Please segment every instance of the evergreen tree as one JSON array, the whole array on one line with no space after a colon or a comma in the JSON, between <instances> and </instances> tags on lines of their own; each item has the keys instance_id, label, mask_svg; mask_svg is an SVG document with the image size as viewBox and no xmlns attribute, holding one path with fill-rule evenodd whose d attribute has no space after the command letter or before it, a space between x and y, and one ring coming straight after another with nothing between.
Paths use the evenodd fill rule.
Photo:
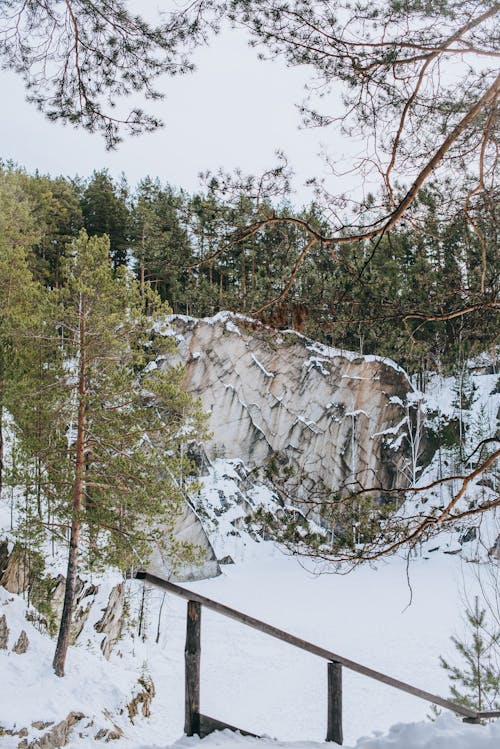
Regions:
<instances>
[{"instance_id":1,"label":"evergreen tree","mask_svg":"<svg viewBox=\"0 0 500 749\"><path fill-rule=\"evenodd\" d=\"M175 477L189 473L183 444L202 431L200 418L191 398L181 390L182 371L174 368L163 371L154 361L172 349L173 339L158 333L152 342L152 330L160 330L168 309L148 290L148 305L153 317L146 317L138 283L123 268L113 271L109 259L109 241L105 238L89 238L83 231L72 247L72 256L68 258L64 288L52 292L58 310L54 320L45 322L47 329L43 339L51 345L59 340L64 364L62 370L56 358L45 358L43 370L52 391L52 419L43 419L41 435L36 435L36 407L26 417L22 432L30 437L32 445L44 445L40 495L51 500L49 527L69 533L68 563L64 603L54 661L55 672L62 677L68 648L77 572L83 567L97 569L108 563L123 569L146 562L153 544L170 545L170 554L180 552L170 534L184 498ZM27 380L26 390L33 386L34 377Z\"/></svg>"},{"instance_id":2,"label":"evergreen tree","mask_svg":"<svg viewBox=\"0 0 500 749\"><path fill-rule=\"evenodd\" d=\"M100 236L107 235L109 239L111 259L115 268L126 263L129 243L128 229L129 229L128 189L125 180L119 185L114 183L107 170L95 171L83 191L81 199L81 209L83 214L84 226L89 236Z\"/></svg>"},{"instance_id":3,"label":"evergreen tree","mask_svg":"<svg viewBox=\"0 0 500 749\"><path fill-rule=\"evenodd\" d=\"M0 170L0 491L2 486L3 474L3 422L4 410L15 402L18 353L30 346L30 341L23 333L27 322L38 307L42 290L33 280L28 263L30 248L39 237L31 206L24 193L18 177L14 172Z\"/></svg>"},{"instance_id":4,"label":"evergreen tree","mask_svg":"<svg viewBox=\"0 0 500 749\"><path fill-rule=\"evenodd\" d=\"M477 595L474 601L474 608L468 607L465 612L470 637L464 641L452 636L451 640L461 658L461 664L457 666L451 664L441 656L440 665L447 671L451 684L451 692L453 700L459 704L469 707L478 711L492 711L500 709L500 629L492 631L487 616L486 609L481 609Z\"/></svg>"},{"instance_id":5,"label":"evergreen tree","mask_svg":"<svg viewBox=\"0 0 500 749\"><path fill-rule=\"evenodd\" d=\"M29 198L40 235L39 239L33 247L33 270L35 277L50 287L58 287L62 281L62 262L68 246L83 226L83 218L76 185L61 177L53 179L49 177L36 174L32 176L21 173L24 191Z\"/></svg>"},{"instance_id":6,"label":"evergreen tree","mask_svg":"<svg viewBox=\"0 0 500 749\"><path fill-rule=\"evenodd\" d=\"M186 313L186 306L190 300L189 286L191 274L184 268L192 262L188 232L183 223L183 214L185 214L185 195L180 191L176 191L169 186L162 187L158 179L154 181L147 177L140 182L135 197L131 215L131 244L137 267L137 272L143 291L146 284L150 284L160 295L162 299L168 301L174 312Z\"/></svg>"}]
</instances>

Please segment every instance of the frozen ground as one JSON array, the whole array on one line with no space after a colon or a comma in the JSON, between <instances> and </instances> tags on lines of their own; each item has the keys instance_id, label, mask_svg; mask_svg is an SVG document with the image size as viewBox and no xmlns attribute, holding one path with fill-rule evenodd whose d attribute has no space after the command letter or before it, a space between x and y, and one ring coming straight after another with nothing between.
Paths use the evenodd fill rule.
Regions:
<instances>
[{"instance_id":1,"label":"frozen ground","mask_svg":"<svg viewBox=\"0 0 500 749\"><path fill-rule=\"evenodd\" d=\"M245 562L225 567L221 577L191 585L194 589L365 664L445 697L448 692L446 676L438 664L438 655L453 655L448 636L463 630L460 614L464 584L471 593L475 583L472 565L462 565L456 556L433 554L412 563L409 571L414 600L410 606L404 561L395 558L372 569L363 567L346 576L313 574L266 542L250 546ZM199 745L195 739L178 741L183 729L183 658L186 602L167 594L161 615L159 644L155 643L162 592L152 588L145 597L149 623L145 641L138 639L133 626L108 664L99 653L97 636L87 627L87 640L69 652L67 674L61 681L50 672L54 643L24 620L24 601L1 590L0 611L7 615L12 641L24 626L32 642L26 656L0 650L0 715L3 726L20 728L36 720L61 720L71 710L83 711L94 723L87 720L70 744L73 749L94 746L97 728L110 725L101 711L106 708L126 734L120 745L131 749L162 748L191 749ZM326 729L326 662L208 611L202 611L202 712L259 734L279 740L262 742L224 734L205 740L199 747L227 747L312 749L312 742L323 742ZM422 701L344 670L344 745L366 749L432 747L461 749L498 748L500 727L466 726L452 716L433 725L425 719L430 707ZM129 699L133 685L143 670L151 674L157 690L151 718L131 726L120 711ZM131 611L137 610L141 594L141 583L130 582ZM426 721L413 727L402 725L391 729L387 738L359 739L412 721ZM17 741L0 737L1 749L17 746Z\"/></svg>"},{"instance_id":2,"label":"frozen ground","mask_svg":"<svg viewBox=\"0 0 500 749\"><path fill-rule=\"evenodd\" d=\"M8 650L0 650L0 726L11 729L28 728L28 741L39 737L32 721L62 720L72 709L87 716L73 733L69 749L95 748L98 729L119 725L126 735L115 746L135 749L320 749L326 733L326 662L205 610L202 617L202 712L268 738L257 740L223 732L203 740L183 738L185 601L149 588L143 597L148 627L140 638L136 622L144 590L138 581L127 582L130 614L127 630L108 663L99 650L100 637L93 628L118 577L111 574L93 581L100 585L99 598L76 648L70 649L65 679L58 679L51 671L54 643L25 620L26 602L0 588L0 618L5 612L10 630ZM238 563L224 566L220 578L190 584L193 589L361 663L444 697L448 695L447 675L439 666L439 655L456 658L450 635L464 636L462 613L478 586L477 574L487 566L466 561L484 558L500 530L497 516L483 521L481 554L477 543L467 543L460 557L457 533L440 535L424 545L406 570L405 559L395 557L345 575L317 574L267 542L256 543L245 532L237 533L246 505L225 500L239 493L234 464L217 464L207 481L203 497L206 521L219 558L229 554ZM499 749L500 721L486 726L470 726L445 713L434 723L427 719L430 706L423 701L344 670L344 746L359 749ZM157 688L150 718L129 723L125 710L142 672L150 674ZM476 407L468 415L471 431L483 422L490 430L500 396L492 396L494 381L480 378L476 391ZM450 383L435 383L426 397L429 410L452 416L454 409ZM16 655L11 649L22 628L27 631L31 645L26 655ZM0 736L0 749L17 749L20 737ZM0 526L10 527L9 502L0 507ZM47 559L52 573L63 569L57 557ZM262 491L250 501L272 502L269 492ZM493 489L478 485L477 491L488 492Z\"/></svg>"}]
</instances>

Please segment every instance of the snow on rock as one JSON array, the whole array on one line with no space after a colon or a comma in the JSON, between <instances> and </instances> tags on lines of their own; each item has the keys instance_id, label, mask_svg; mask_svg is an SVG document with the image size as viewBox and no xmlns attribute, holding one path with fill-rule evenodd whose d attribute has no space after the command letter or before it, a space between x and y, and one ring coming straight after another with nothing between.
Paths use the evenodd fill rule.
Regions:
<instances>
[{"instance_id":1,"label":"snow on rock","mask_svg":"<svg viewBox=\"0 0 500 749\"><path fill-rule=\"evenodd\" d=\"M406 484L408 455L407 442L402 438L391 446L385 435L396 428L404 433L407 428L405 405L406 397L413 389L406 374L391 361L375 357L364 357L318 344L295 332L277 332L245 317L224 312L212 318L199 320L176 315L169 319L169 324L178 341L178 360L186 364L184 383L188 391L198 396L209 415L209 428L213 435L208 451L209 456L243 460L249 468L262 467L274 454L284 456L295 478L305 491L321 483L335 490L354 477L365 484L388 486Z\"/></svg>"},{"instance_id":2,"label":"snow on rock","mask_svg":"<svg viewBox=\"0 0 500 749\"><path fill-rule=\"evenodd\" d=\"M225 564L247 560L256 553L256 547L262 540L258 534L253 531L246 521L247 517L259 507L277 513L283 510L275 493L268 487L256 479L241 460L214 459L201 480L202 489L195 503L195 507L203 523L204 529L216 554L218 560Z\"/></svg>"}]
</instances>

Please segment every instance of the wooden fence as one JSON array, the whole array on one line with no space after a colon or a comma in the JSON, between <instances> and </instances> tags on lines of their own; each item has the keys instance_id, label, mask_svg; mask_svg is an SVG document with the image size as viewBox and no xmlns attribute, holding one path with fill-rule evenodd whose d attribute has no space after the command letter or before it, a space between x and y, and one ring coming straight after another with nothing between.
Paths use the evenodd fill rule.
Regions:
<instances>
[{"instance_id":1,"label":"wooden fence","mask_svg":"<svg viewBox=\"0 0 500 749\"><path fill-rule=\"evenodd\" d=\"M256 735L202 714L200 710L201 619L201 611L203 606L225 616L326 660L327 664L327 683L328 695L326 740L342 744L343 740L342 717L342 667L343 667L436 705L452 711L462 716L465 722L477 723L486 718L500 717L500 711L492 712L479 712L413 686L307 641L218 602L144 571L140 571L134 576L187 600L187 620L185 654L185 733L189 736L196 735L203 737L216 730L228 729L237 730L246 735Z\"/></svg>"}]
</instances>

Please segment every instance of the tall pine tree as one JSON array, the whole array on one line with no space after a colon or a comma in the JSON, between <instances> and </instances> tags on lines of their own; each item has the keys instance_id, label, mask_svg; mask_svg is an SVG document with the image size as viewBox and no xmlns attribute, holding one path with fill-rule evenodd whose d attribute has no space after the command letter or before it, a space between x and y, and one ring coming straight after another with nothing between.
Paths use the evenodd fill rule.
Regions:
<instances>
[{"instance_id":1,"label":"tall pine tree","mask_svg":"<svg viewBox=\"0 0 500 749\"><path fill-rule=\"evenodd\" d=\"M66 529L69 539L65 596L53 666L57 675L63 676L69 640L77 574L84 567L98 568L104 564L112 564L124 570L131 566L145 564L154 543L169 545L176 551L171 532L184 499L175 477L186 473L183 444L200 431L200 420L193 401L181 388L182 371L172 368L165 371L156 365L156 357L166 355L174 344L170 337L159 334L151 340L152 330L160 330L168 309L149 291L148 307L153 317L145 317L139 285L124 268L113 270L109 257L108 238L89 238L83 230L72 246L72 257L68 258L64 289L52 292L58 299L58 313L53 322L53 339L59 338L64 354L65 365L62 372L54 368L51 387L57 394L52 421L44 424L42 439L46 446L53 446L43 472L43 496L52 498L50 525Z\"/></svg>"}]
</instances>

